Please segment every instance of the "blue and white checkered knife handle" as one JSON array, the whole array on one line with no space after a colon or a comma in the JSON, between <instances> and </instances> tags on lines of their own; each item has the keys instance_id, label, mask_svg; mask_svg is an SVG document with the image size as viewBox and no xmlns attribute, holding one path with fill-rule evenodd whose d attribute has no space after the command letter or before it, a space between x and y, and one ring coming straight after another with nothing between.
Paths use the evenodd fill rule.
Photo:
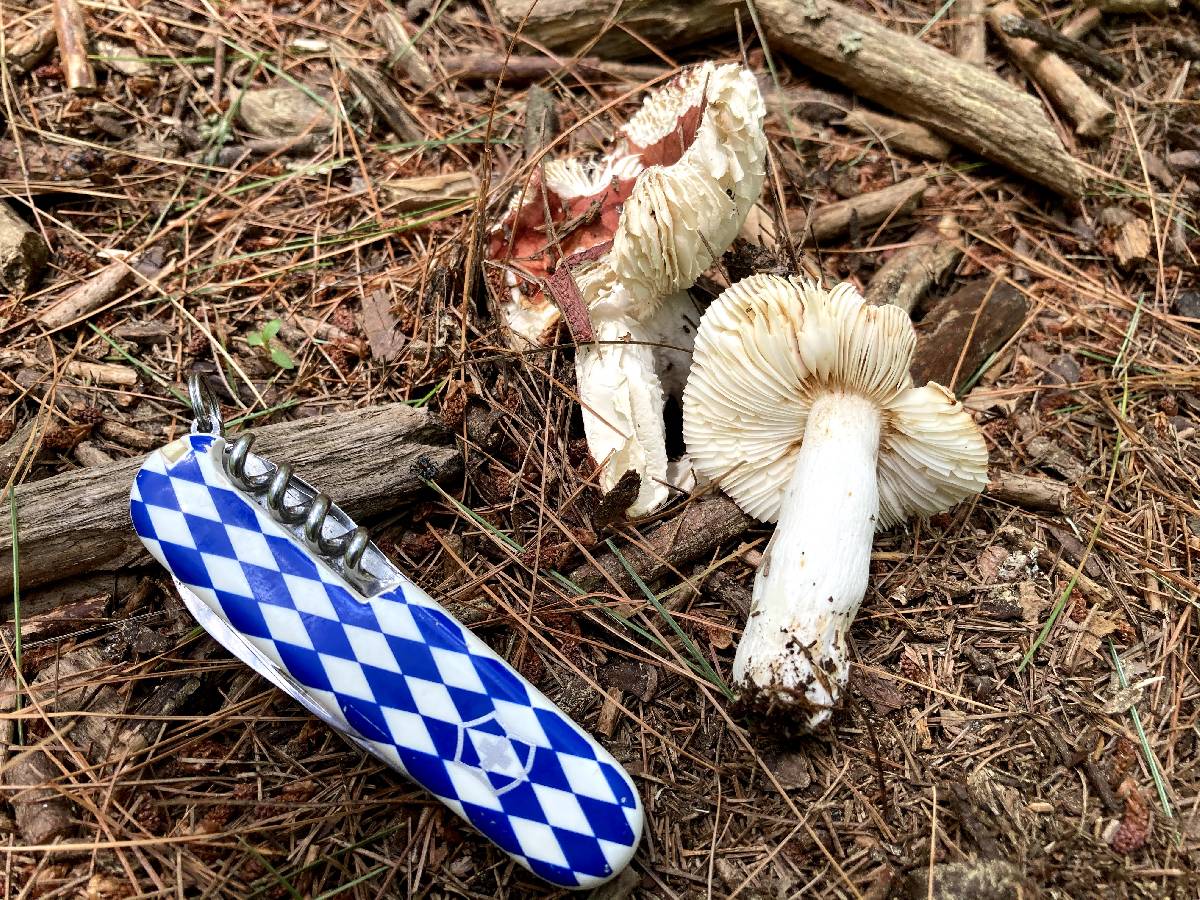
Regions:
<instances>
[{"instance_id":1,"label":"blue and white checkered knife handle","mask_svg":"<svg viewBox=\"0 0 1200 900\"><path fill-rule=\"evenodd\" d=\"M625 867L640 840L643 807L631 779L611 755L518 673L402 574L371 544L367 551L381 590L366 598L323 556L308 550L293 528L286 528L229 478L221 455L229 452L221 436L198 434L183 438L149 455L136 477L131 496L131 515L136 531L153 556L170 571L189 610L215 639L322 720L433 794L528 869L553 884L580 889L602 883ZM255 457L260 472L269 465Z\"/></svg>"}]
</instances>

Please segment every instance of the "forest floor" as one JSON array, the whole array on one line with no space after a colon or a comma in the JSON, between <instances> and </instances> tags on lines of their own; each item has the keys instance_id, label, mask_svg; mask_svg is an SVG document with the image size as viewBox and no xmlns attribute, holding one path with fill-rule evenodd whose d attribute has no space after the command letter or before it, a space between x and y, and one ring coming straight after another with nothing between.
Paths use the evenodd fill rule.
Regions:
<instances>
[{"instance_id":1,"label":"forest floor","mask_svg":"<svg viewBox=\"0 0 1200 900\"><path fill-rule=\"evenodd\" d=\"M1125 69L1115 82L1078 69L1116 113L1111 134L1084 140L1048 105L1045 112L1090 178L1085 198L1069 202L959 148L942 161L912 157L842 123L862 99L777 52L770 70L752 26L694 46L647 46L641 60L501 81L463 63L466 53L500 61L513 34L485 4L412 2L395 13L412 27L418 61L389 67L374 4L360 0L221 4L118 0L84 5L97 92L77 95L55 50L26 71L4 66L0 189L49 247L48 264L26 292L0 294L0 424L6 480L25 483L143 453L187 431L183 386L190 371L210 372L227 388L225 413L252 426L400 400L425 409L458 438L464 475L368 523L391 557L605 744L633 775L646 805L647 833L629 872L604 897L1200 897L1200 858L1200 340L1200 75L1173 36L1200 39L1200 11L1105 17L1087 40ZM496 313L500 280L483 262L483 238L528 173L526 106L532 92L558 111L548 157L602 150L649 85L703 59L743 61L774 86L766 127L778 190L764 191L760 218L823 207L923 173L930 184L916 209L795 252L809 270L865 288L880 265L952 215L957 262L915 309L916 320L966 285L995 283L1021 302L980 363L951 365L954 386L986 434L992 473L1035 476L1052 503L989 491L936 518L878 535L867 597L851 631L854 665L846 704L818 736L789 738L738 713L726 691L750 585L771 527L740 527L649 581L659 604L620 578L576 594L546 572L573 572L614 545L632 553L695 505L684 497L644 520L608 522L582 435L570 337L541 351L513 352ZM552 893L429 797L322 725L199 632L161 570L145 566L28 588L4 617L6 727L0 873L5 897L530 897ZM895 28L952 51L960 21L948 3L888 0L859 7ZM7 47L50 20L50 6L37 2L0 7ZM137 268L61 321L45 313L123 260ZM383 72L402 104L389 118L371 112L361 85ZM35 745L51 752L40 796L14 773ZM987 68L1038 95L989 32ZM84 748L71 711L87 708L115 740ZM1024 9L1058 27L1079 13L1063 4ZM694 292L702 306L730 277L717 266Z\"/></svg>"}]
</instances>

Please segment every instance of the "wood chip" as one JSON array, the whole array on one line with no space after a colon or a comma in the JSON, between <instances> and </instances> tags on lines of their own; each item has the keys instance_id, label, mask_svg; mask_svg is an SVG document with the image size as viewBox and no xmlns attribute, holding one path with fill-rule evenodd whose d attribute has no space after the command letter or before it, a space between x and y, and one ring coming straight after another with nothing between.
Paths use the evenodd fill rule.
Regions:
<instances>
[{"instance_id":1,"label":"wood chip","mask_svg":"<svg viewBox=\"0 0 1200 900\"><path fill-rule=\"evenodd\" d=\"M992 279L986 278L972 282L933 306L917 326L918 340L911 373L917 384L933 381L957 391L1022 325L1028 310L1026 301L1016 289L1006 283L993 283Z\"/></svg>"},{"instance_id":2,"label":"wood chip","mask_svg":"<svg viewBox=\"0 0 1200 900\"><path fill-rule=\"evenodd\" d=\"M446 206L458 201L470 199L478 194L479 183L475 174L469 170L435 175L393 180L376 185L376 190L389 207L402 211L407 211L440 205Z\"/></svg>"}]
</instances>

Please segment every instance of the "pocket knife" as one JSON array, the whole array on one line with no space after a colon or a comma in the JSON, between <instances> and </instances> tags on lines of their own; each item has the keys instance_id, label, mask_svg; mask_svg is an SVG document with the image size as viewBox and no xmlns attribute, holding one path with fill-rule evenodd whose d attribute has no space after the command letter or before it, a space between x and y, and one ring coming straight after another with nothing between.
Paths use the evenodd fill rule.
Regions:
<instances>
[{"instance_id":1,"label":"pocket knife","mask_svg":"<svg viewBox=\"0 0 1200 900\"><path fill-rule=\"evenodd\" d=\"M616 875L631 859L641 836L643 809L634 784L616 760L538 690L394 566L342 510L284 465L274 464L250 452L250 435L231 443L223 437L219 407L197 375L188 383L195 419L191 433L150 454L134 479L130 509L133 526L150 553L169 571L187 608L205 630L229 651L338 732L425 789L534 874L562 888L591 888Z\"/></svg>"}]
</instances>

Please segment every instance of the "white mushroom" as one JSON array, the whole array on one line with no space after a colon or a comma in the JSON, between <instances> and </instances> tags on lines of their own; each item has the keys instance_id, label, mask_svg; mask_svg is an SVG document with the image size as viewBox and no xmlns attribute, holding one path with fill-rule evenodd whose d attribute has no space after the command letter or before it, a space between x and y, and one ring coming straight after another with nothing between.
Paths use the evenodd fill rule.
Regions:
<instances>
[{"instance_id":1,"label":"white mushroom","mask_svg":"<svg viewBox=\"0 0 1200 900\"><path fill-rule=\"evenodd\" d=\"M701 322L684 401L684 438L697 473L716 481L750 516L779 523L758 567L749 619L735 657L733 675L741 698L754 708L782 710L811 730L826 720L848 679L847 631L866 592L873 533L916 515L927 516L947 509L986 485L987 451L980 431L959 402L939 384L914 387L908 373L916 338L907 313L895 306L868 307L853 287L842 283L828 292L808 282L760 274L735 284L710 305Z\"/></svg>"},{"instance_id":2,"label":"white mushroom","mask_svg":"<svg viewBox=\"0 0 1200 900\"><path fill-rule=\"evenodd\" d=\"M641 476L641 489L628 514L646 514L669 499L662 391L655 369L662 367L649 344L671 335L686 337L686 320L674 325L661 313L664 302L683 310L681 296L732 242L761 189L765 173L764 106L753 75L739 66L706 64L688 70L650 97L622 130L617 149L609 158L590 164L571 162L547 165L543 186L534 187L532 199L517 202L492 240L492 259L508 258L536 281L544 278L558 261L611 239L613 245L598 258L573 270L597 343L577 347L576 364L585 431L593 457L601 464L600 486L609 491L630 468ZM505 312L511 329L535 344L544 340L555 318L542 295L530 300L519 283Z\"/></svg>"}]
</instances>

